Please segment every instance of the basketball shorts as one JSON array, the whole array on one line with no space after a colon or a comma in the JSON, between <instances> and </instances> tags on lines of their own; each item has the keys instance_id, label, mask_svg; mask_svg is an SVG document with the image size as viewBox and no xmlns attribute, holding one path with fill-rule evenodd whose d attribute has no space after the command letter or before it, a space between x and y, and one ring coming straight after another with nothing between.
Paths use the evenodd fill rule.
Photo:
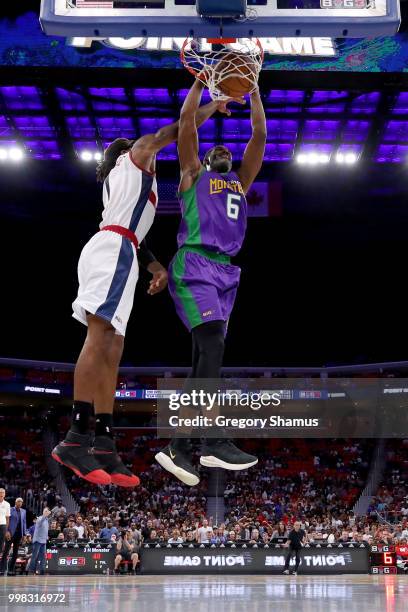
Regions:
<instances>
[{"instance_id":1,"label":"basketball shorts","mask_svg":"<svg viewBox=\"0 0 408 612\"><path fill-rule=\"evenodd\" d=\"M169 267L169 290L176 308L176 312L189 331L205 322L221 320L227 323L233 308L239 284L241 269L229 263L229 256L213 253L202 248L182 247L176 254Z\"/></svg>"},{"instance_id":2,"label":"basketball shorts","mask_svg":"<svg viewBox=\"0 0 408 612\"><path fill-rule=\"evenodd\" d=\"M86 312L91 313L111 323L118 335L125 336L127 324L133 307L134 296L139 274L138 260L135 247L129 239L111 231L101 231L94 235L82 250L78 264L78 278L79 284L78 295L73 304L73 317L87 326Z\"/></svg>"}]
</instances>

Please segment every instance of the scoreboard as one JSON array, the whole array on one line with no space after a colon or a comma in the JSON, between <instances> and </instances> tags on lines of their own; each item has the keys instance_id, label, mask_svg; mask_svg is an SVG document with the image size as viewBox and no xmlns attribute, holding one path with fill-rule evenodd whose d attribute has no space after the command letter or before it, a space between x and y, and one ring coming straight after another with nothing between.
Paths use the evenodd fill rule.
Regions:
<instances>
[{"instance_id":1,"label":"scoreboard","mask_svg":"<svg viewBox=\"0 0 408 612\"><path fill-rule=\"evenodd\" d=\"M389 575L398 573L397 562L397 554L396 547L392 545L379 544L370 546L370 573L375 575L382 574Z\"/></svg>"}]
</instances>

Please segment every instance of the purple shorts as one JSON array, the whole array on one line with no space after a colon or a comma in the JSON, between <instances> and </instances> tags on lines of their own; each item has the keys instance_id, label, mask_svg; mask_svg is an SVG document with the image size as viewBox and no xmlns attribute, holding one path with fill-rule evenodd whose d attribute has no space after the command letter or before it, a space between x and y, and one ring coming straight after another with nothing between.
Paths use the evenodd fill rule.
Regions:
<instances>
[{"instance_id":1,"label":"purple shorts","mask_svg":"<svg viewBox=\"0 0 408 612\"><path fill-rule=\"evenodd\" d=\"M209 321L221 320L227 323L233 308L240 278L241 269L229 263L229 256L213 253L198 247L183 247L176 254L169 267L169 291L174 301L177 313L183 322L190 331L195 327Z\"/></svg>"}]
</instances>

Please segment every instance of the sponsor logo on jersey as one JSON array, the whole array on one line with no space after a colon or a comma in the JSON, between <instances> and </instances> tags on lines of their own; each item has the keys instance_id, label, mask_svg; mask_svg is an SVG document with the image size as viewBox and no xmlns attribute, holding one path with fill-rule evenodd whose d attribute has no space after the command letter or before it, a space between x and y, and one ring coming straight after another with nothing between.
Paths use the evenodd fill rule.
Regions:
<instances>
[{"instance_id":1,"label":"sponsor logo on jersey","mask_svg":"<svg viewBox=\"0 0 408 612\"><path fill-rule=\"evenodd\" d=\"M211 310L207 311L206 311L202 313L203 318L204 317L207 317L211 315L214 312Z\"/></svg>"},{"instance_id":2,"label":"sponsor logo on jersey","mask_svg":"<svg viewBox=\"0 0 408 612\"><path fill-rule=\"evenodd\" d=\"M214 178L210 178L210 195L222 193L223 190L227 189L236 193L240 193L240 194L244 195L244 192L240 182L237 180L225 181L224 179Z\"/></svg>"}]
</instances>

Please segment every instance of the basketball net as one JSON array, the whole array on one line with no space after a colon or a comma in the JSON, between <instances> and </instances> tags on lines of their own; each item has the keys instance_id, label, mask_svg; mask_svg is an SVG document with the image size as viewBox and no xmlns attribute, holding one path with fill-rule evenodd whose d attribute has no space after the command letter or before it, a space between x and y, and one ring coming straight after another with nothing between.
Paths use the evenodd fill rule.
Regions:
<instances>
[{"instance_id":1,"label":"basketball net","mask_svg":"<svg viewBox=\"0 0 408 612\"><path fill-rule=\"evenodd\" d=\"M229 97L220 89L220 85L226 78L235 77L248 80L248 93L252 93L258 87L258 80L264 57L263 49L259 39L242 39L238 42L236 38L222 39L207 39L207 44L191 38L186 38L181 50L181 61L188 71L207 86L213 100L225 100ZM211 49L211 45L215 45L215 50Z\"/></svg>"}]
</instances>

